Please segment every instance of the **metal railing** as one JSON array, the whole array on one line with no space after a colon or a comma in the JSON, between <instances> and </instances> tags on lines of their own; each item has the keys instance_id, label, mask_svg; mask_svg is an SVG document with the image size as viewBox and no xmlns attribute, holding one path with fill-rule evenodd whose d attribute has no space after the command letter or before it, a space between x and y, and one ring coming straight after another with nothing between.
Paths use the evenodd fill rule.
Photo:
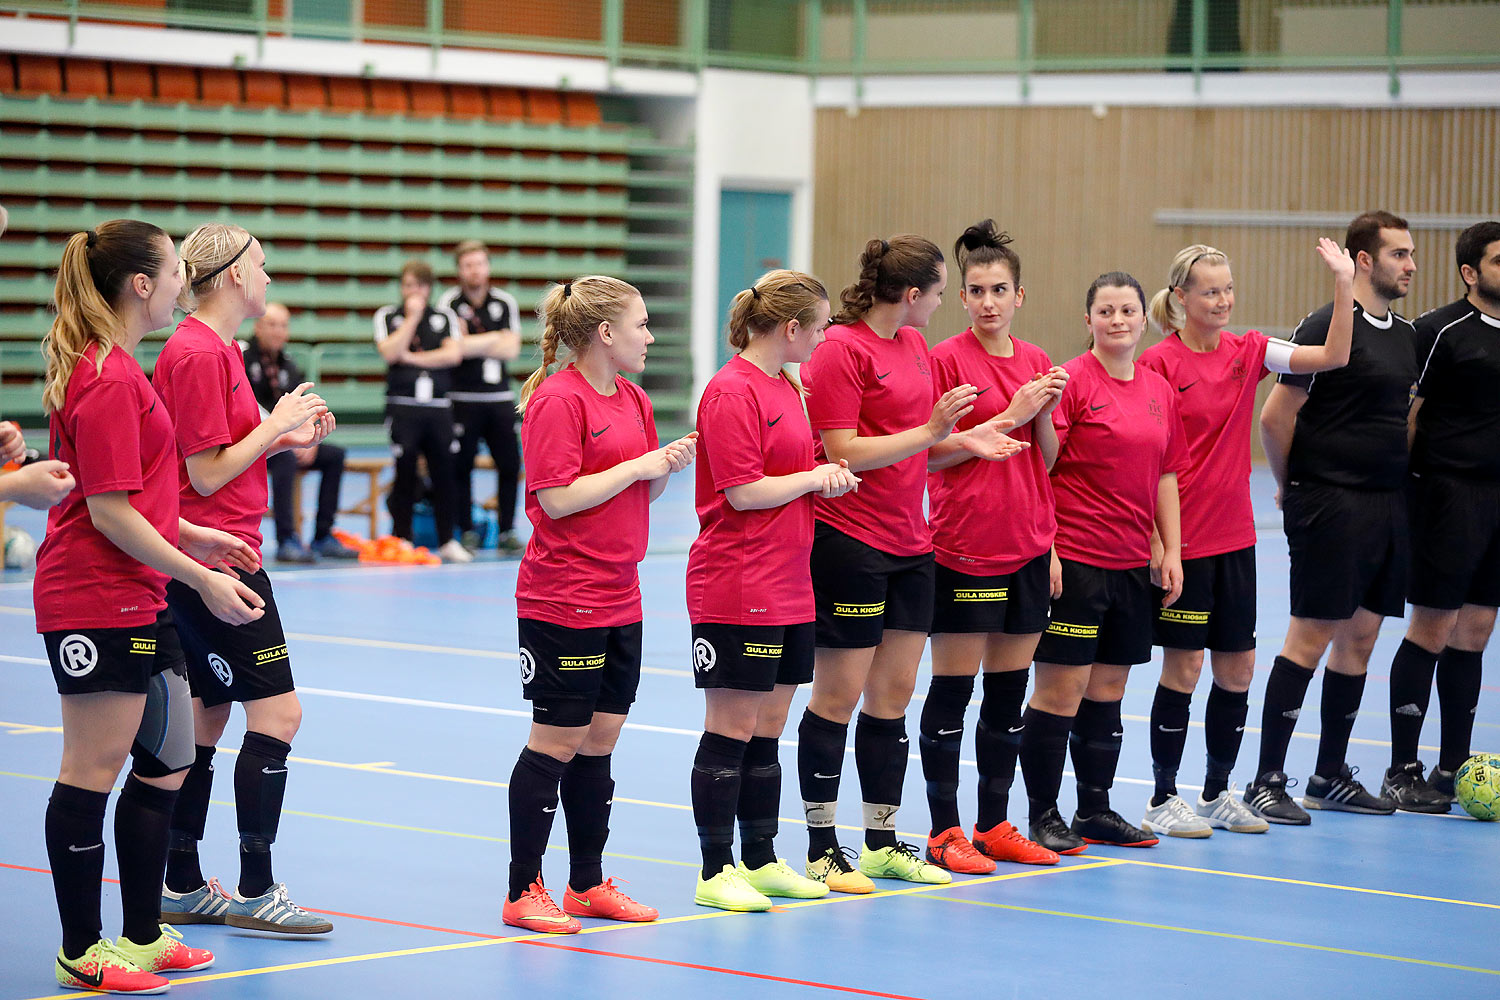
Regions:
<instances>
[{"instance_id":1,"label":"metal railing","mask_svg":"<svg viewBox=\"0 0 1500 1000\"><path fill-rule=\"evenodd\" d=\"M1500 3L1493 0L1111 0L112 0L4 0L0 12L66 19L71 28L86 20L248 33L263 41L276 36L415 44L432 48L486 49L600 58L612 66L644 66L696 70L706 66L841 76L916 73L998 73L1019 75L1024 94L1031 76L1050 72L1171 71L1193 74L1242 70L1375 70L1388 73L1395 94L1404 69L1500 67Z\"/></svg>"}]
</instances>

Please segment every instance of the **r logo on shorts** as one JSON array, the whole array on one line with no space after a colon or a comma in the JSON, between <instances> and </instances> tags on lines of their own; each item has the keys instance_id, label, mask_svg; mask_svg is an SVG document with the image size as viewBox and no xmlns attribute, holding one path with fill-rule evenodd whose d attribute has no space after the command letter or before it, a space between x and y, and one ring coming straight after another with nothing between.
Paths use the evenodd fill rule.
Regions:
<instances>
[{"instance_id":1,"label":"r logo on shorts","mask_svg":"<svg viewBox=\"0 0 1500 1000\"><path fill-rule=\"evenodd\" d=\"M694 641L693 650L694 668L699 672L707 672L713 669L717 661L717 653L713 646L707 639L699 638Z\"/></svg>"},{"instance_id":2,"label":"r logo on shorts","mask_svg":"<svg viewBox=\"0 0 1500 1000\"><path fill-rule=\"evenodd\" d=\"M207 657L207 662L215 675L225 687L231 687L233 683L233 672L227 661L217 653L212 653Z\"/></svg>"},{"instance_id":3,"label":"r logo on shorts","mask_svg":"<svg viewBox=\"0 0 1500 1000\"><path fill-rule=\"evenodd\" d=\"M536 662L530 651L522 646L519 651L521 681L523 685L531 683L536 673Z\"/></svg>"},{"instance_id":4,"label":"r logo on shorts","mask_svg":"<svg viewBox=\"0 0 1500 1000\"><path fill-rule=\"evenodd\" d=\"M62 670L70 677L78 678L88 675L98 663L98 650L93 641L84 635L74 633L63 638L59 650Z\"/></svg>"}]
</instances>

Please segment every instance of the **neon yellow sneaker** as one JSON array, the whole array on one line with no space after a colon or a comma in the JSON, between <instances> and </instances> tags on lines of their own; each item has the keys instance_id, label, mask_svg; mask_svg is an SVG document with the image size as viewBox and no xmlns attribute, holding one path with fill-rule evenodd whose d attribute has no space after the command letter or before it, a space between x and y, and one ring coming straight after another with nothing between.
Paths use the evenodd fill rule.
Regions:
<instances>
[{"instance_id":1,"label":"neon yellow sneaker","mask_svg":"<svg viewBox=\"0 0 1500 1000\"><path fill-rule=\"evenodd\" d=\"M106 940L101 940L92 945L78 960L68 960L60 947L55 962L55 975L57 983L64 988L135 995L158 994L169 990L170 982L164 977L144 971Z\"/></svg>"},{"instance_id":2,"label":"neon yellow sneaker","mask_svg":"<svg viewBox=\"0 0 1500 1000\"><path fill-rule=\"evenodd\" d=\"M765 896L804 899L820 898L828 894L830 888L827 883L807 878L797 873L785 863L784 859L779 859L756 869L748 869L742 861L737 868L750 885Z\"/></svg>"},{"instance_id":3,"label":"neon yellow sneaker","mask_svg":"<svg viewBox=\"0 0 1500 1000\"><path fill-rule=\"evenodd\" d=\"M195 971L210 967L214 961L214 956L209 950L188 947L183 941L182 933L164 922L160 927L161 933L157 940L145 945L138 945L122 935L115 942L115 948L143 970L150 973L188 971Z\"/></svg>"},{"instance_id":4,"label":"neon yellow sneaker","mask_svg":"<svg viewBox=\"0 0 1500 1000\"><path fill-rule=\"evenodd\" d=\"M951 875L946 871L919 858L914 847L908 844L899 843L895 846L872 850L867 845L862 848L859 861L859 871L870 878L890 878L925 884L946 884L952 881Z\"/></svg>"},{"instance_id":5,"label":"neon yellow sneaker","mask_svg":"<svg viewBox=\"0 0 1500 1000\"><path fill-rule=\"evenodd\" d=\"M807 878L825 883L831 891L855 894L867 894L874 891L874 883L850 864L850 859L856 857L851 849L844 847L826 848L823 855L806 863L805 870Z\"/></svg>"},{"instance_id":6,"label":"neon yellow sneaker","mask_svg":"<svg viewBox=\"0 0 1500 1000\"><path fill-rule=\"evenodd\" d=\"M742 870L726 864L718 874L706 880L699 876L694 899L695 904L738 912L762 912L772 908L773 902L750 884Z\"/></svg>"}]
</instances>

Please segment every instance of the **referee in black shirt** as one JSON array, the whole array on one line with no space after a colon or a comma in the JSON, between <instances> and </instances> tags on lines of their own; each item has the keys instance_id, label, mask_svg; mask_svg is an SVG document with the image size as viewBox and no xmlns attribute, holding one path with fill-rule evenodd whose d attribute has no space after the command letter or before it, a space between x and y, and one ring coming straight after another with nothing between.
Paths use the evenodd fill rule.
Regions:
<instances>
[{"instance_id":1,"label":"referee in black shirt","mask_svg":"<svg viewBox=\"0 0 1500 1000\"><path fill-rule=\"evenodd\" d=\"M1483 654L1493 629L1500 600L1500 221L1486 221L1466 229L1458 238L1455 257L1467 294L1456 302L1424 314L1416 323L1421 372L1408 419L1412 445L1410 491L1413 561L1408 599L1412 605L1409 627L1390 669L1392 757L1382 788L1402 810L1445 813L1452 802L1454 771L1467 759L1481 684ZM1435 673L1441 709L1441 750L1429 784L1416 754Z\"/></svg>"},{"instance_id":2,"label":"referee in black shirt","mask_svg":"<svg viewBox=\"0 0 1500 1000\"><path fill-rule=\"evenodd\" d=\"M502 554L519 554L524 548L514 534L520 460L516 432L515 397L507 364L519 356L521 345L519 310L514 296L491 285L488 247L476 240L464 240L454 249L459 285L442 295L438 307L453 311L464 325L465 336L460 340L464 360L454 369L449 396L453 404L454 431L459 443L455 456L456 500L455 519L466 548L477 548L480 544L473 525L472 473L481 440L486 445L497 470L498 548Z\"/></svg>"},{"instance_id":3,"label":"referee in black shirt","mask_svg":"<svg viewBox=\"0 0 1500 1000\"><path fill-rule=\"evenodd\" d=\"M1406 296L1416 265L1407 222L1385 211L1363 213L1349 224L1345 244L1356 264L1353 342L1347 367L1314 375L1281 375L1264 405L1260 419L1267 460L1276 478L1290 557L1291 616L1288 631L1266 686L1258 777L1245 793L1245 802L1267 821L1306 826L1311 817L1287 795L1286 751L1311 678L1325 651L1330 651L1321 698L1321 730L1316 767L1302 798L1306 808L1384 814L1396 810L1391 800L1368 793L1346 762L1348 743L1364 689L1368 663L1383 617L1402 615L1410 557L1404 488L1408 462L1406 420L1418 364L1413 324L1393 312L1392 301ZM1323 343L1333 312L1330 304L1304 318L1291 339L1298 344Z\"/></svg>"},{"instance_id":4,"label":"referee in black shirt","mask_svg":"<svg viewBox=\"0 0 1500 1000\"><path fill-rule=\"evenodd\" d=\"M386 409L395 464L394 481L388 500L395 536L410 540L414 505L418 489L417 464L419 455L425 459L432 488L431 497L438 544L437 554L446 562L470 562L473 558L454 536L454 506L453 453L456 445L449 392L453 368L462 360L460 322L452 312L431 306L430 300L435 274L425 262L416 258L405 263L400 276L402 304L380 308L373 319L376 347L387 364Z\"/></svg>"}]
</instances>

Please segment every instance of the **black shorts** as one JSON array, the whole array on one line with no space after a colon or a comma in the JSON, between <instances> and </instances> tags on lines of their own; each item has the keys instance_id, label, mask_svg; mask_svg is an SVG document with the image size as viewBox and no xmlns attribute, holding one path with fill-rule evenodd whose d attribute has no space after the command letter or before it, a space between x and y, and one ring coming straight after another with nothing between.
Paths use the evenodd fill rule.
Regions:
<instances>
[{"instance_id":1,"label":"black shorts","mask_svg":"<svg viewBox=\"0 0 1500 1000\"><path fill-rule=\"evenodd\" d=\"M64 695L104 692L147 693L154 676L169 670L181 676L185 674L182 646L170 610L163 609L154 621L145 625L119 628L72 629L44 632L43 637L58 693Z\"/></svg>"},{"instance_id":2,"label":"black shorts","mask_svg":"<svg viewBox=\"0 0 1500 1000\"><path fill-rule=\"evenodd\" d=\"M1500 606L1500 485L1467 480L1433 473L1411 476L1409 494L1412 554L1408 599L1413 605L1453 611L1466 603L1489 607Z\"/></svg>"},{"instance_id":3,"label":"black shorts","mask_svg":"<svg viewBox=\"0 0 1500 1000\"><path fill-rule=\"evenodd\" d=\"M726 689L769 692L778 684L801 685L813 679L815 632L814 622L786 625L751 625L704 623L692 625L693 648L692 653L695 687L702 689Z\"/></svg>"},{"instance_id":4,"label":"black shorts","mask_svg":"<svg viewBox=\"0 0 1500 1000\"><path fill-rule=\"evenodd\" d=\"M1064 665L1110 664L1127 666L1146 662L1151 658L1153 598L1148 566L1129 569L1104 569L1062 558L1062 595L1052 603L1050 623L1040 640L1034 657L1037 662Z\"/></svg>"},{"instance_id":5,"label":"black shorts","mask_svg":"<svg viewBox=\"0 0 1500 1000\"><path fill-rule=\"evenodd\" d=\"M1256 567L1255 546L1183 562L1183 589L1178 599L1170 608L1162 608L1159 603L1165 592L1155 587L1156 603L1153 642L1166 648L1196 651L1206 649L1223 652L1242 652L1254 649L1256 644Z\"/></svg>"},{"instance_id":6,"label":"black shorts","mask_svg":"<svg viewBox=\"0 0 1500 1000\"><path fill-rule=\"evenodd\" d=\"M1034 558L1010 574L994 576L973 576L937 564L935 568L935 606L930 633L1002 633L1014 635L1030 635L1043 632L1047 625L1051 593L1049 552Z\"/></svg>"},{"instance_id":7,"label":"black shorts","mask_svg":"<svg viewBox=\"0 0 1500 1000\"><path fill-rule=\"evenodd\" d=\"M264 600L264 614L257 620L236 627L214 617L195 590L175 580L168 582L167 598L180 630L193 695L209 707L231 702L249 702L295 691L285 636L269 579L263 568L251 574L236 570L239 580Z\"/></svg>"},{"instance_id":8,"label":"black shorts","mask_svg":"<svg viewBox=\"0 0 1500 1000\"><path fill-rule=\"evenodd\" d=\"M1362 607L1382 616L1399 617L1404 613L1410 554L1404 490L1364 491L1304 482L1288 486L1283 492L1282 510L1290 558L1291 616L1311 619L1346 620Z\"/></svg>"},{"instance_id":9,"label":"black shorts","mask_svg":"<svg viewBox=\"0 0 1500 1000\"><path fill-rule=\"evenodd\" d=\"M518 621L519 656L524 699L533 702L533 720L550 726L588 726L594 711L626 715L635 699L640 677L643 626L640 622L610 627L573 628L521 617Z\"/></svg>"},{"instance_id":10,"label":"black shorts","mask_svg":"<svg viewBox=\"0 0 1500 1000\"><path fill-rule=\"evenodd\" d=\"M913 556L897 556L881 551L818 521L811 556L811 576L816 606L816 646L828 648L870 648L880 644L885 629L927 633L932 620L934 597L934 557L931 552Z\"/></svg>"}]
</instances>

